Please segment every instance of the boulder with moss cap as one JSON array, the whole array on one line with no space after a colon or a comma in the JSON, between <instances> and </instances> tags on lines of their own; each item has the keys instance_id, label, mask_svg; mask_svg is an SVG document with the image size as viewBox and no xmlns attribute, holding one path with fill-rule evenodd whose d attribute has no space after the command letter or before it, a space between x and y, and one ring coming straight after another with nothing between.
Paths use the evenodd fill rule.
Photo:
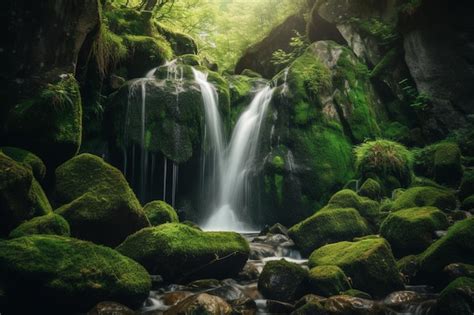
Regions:
<instances>
[{"instance_id":1,"label":"boulder with moss cap","mask_svg":"<svg viewBox=\"0 0 474 315\"><path fill-rule=\"evenodd\" d=\"M167 223L160 226L142 229L129 237L116 249L121 253L139 262L152 274L160 274L167 281L173 281L182 282L188 280L211 278L223 278L238 274L242 269L248 258L250 250L247 242L240 234L232 232L204 232L186 225L175 223Z\"/></svg>"},{"instance_id":2,"label":"boulder with moss cap","mask_svg":"<svg viewBox=\"0 0 474 315\"><path fill-rule=\"evenodd\" d=\"M310 268L326 265L335 265L341 268L347 276L351 277L354 288L365 291L375 297L381 297L393 291L404 288L401 277L396 267L396 263L389 245L386 240L379 238L374 238L353 242L342 242L326 245L314 251L311 255L308 263Z\"/></svg>"},{"instance_id":3,"label":"boulder with moss cap","mask_svg":"<svg viewBox=\"0 0 474 315\"><path fill-rule=\"evenodd\" d=\"M70 236L70 228L68 223L62 216L52 213L46 215L37 217L23 223L12 231L9 236L11 238L15 238L35 234L43 234L65 236Z\"/></svg>"},{"instance_id":4,"label":"boulder with moss cap","mask_svg":"<svg viewBox=\"0 0 474 315\"><path fill-rule=\"evenodd\" d=\"M151 224L151 225L155 226L166 223L175 223L179 222L178 216L175 210L172 206L165 202L160 200L156 200L148 203L144 207L144 211Z\"/></svg>"},{"instance_id":5,"label":"boulder with moss cap","mask_svg":"<svg viewBox=\"0 0 474 315\"><path fill-rule=\"evenodd\" d=\"M417 207L432 206L444 211L445 210L450 209L451 210L456 208L456 199L453 193L449 190L435 187L422 186L420 187L413 187L405 191L398 196L391 205L391 210L394 211L410 208Z\"/></svg>"},{"instance_id":6,"label":"boulder with moss cap","mask_svg":"<svg viewBox=\"0 0 474 315\"><path fill-rule=\"evenodd\" d=\"M79 238L110 246L115 246L119 244L129 235L145 227L149 227L149 222L139 202L121 172L93 154L81 154L63 164L56 169L55 188L55 194L56 202L62 205L55 211L68 221L73 236Z\"/></svg>"},{"instance_id":7,"label":"boulder with moss cap","mask_svg":"<svg viewBox=\"0 0 474 315\"><path fill-rule=\"evenodd\" d=\"M327 265L325 266L317 266L313 268L309 271L308 282L308 288L311 292L315 294L327 297L334 295L342 294L341 292L349 290L351 287L350 283L347 277L344 273L339 267L331 265Z\"/></svg>"}]
</instances>

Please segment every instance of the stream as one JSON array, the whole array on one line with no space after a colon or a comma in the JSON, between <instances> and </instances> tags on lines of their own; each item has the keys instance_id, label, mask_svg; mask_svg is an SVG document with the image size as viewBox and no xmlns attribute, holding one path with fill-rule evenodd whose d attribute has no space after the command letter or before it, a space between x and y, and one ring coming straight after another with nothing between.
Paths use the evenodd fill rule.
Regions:
<instances>
[{"instance_id":1,"label":"stream","mask_svg":"<svg viewBox=\"0 0 474 315\"><path fill-rule=\"evenodd\" d=\"M258 290L257 285L258 277L266 263L273 260L278 260L283 258L288 261L299 264L307 269L307 259L302 258L298 250L294 247L294 243L284 234L268 234L262 237L257 233L242 233L249 242L251 251L249 259L243 270L238 277L219 281L210 279L194 281L186 285L174 284L165 284L161 282L161 277L157 276L152 277L154 281L153 289L139 313L148 315L175 314L176 305L188 297L201 293L219 296L230 304L240 314L288 314L295 310L295 305L282 302L265 299ZM357 310L356 314L415 315L434 315L437 296L431 287L421 285L419 286L406 286L404 291L393 292L383 299L379 300L370 300L352 297L347 297L344 301L349 301L353 310ZM345 307L336 299L333 305L337 314L343 314L336 311ZM304 304L296 303L297 308Z\"/></svg>"}]
</instances>

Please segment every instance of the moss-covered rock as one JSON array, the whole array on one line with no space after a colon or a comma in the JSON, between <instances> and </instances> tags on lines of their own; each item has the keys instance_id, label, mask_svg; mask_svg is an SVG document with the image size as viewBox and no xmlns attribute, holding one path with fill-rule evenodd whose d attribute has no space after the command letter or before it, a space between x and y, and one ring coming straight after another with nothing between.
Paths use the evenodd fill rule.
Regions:
<instances>
[{"instance_id":1,"label":"moss-covered rock","mask_svg":"<svg viewBox=\"0 0 474 315\"><path fill-rule=\"evenodd\" d=\"M459 263L474 264L474 218L469 218L462 221L459 221L449 228L447 234L435 242L422 253L419 255L420 269L427 281L431 282L435 282L440 279L436 275L441 274L443 268L451 263Z\"/></svg>"},{"instance_id":2,"label":"moss-covered rock","mask_svg":"<svg viewBox=\"0 0 474 315\"><path fill-rule=\"evenodd\" d=\"M474 170L470 170L466 172L465 172L460 185L459 190L459 198L462 200L472 195L474 195Z\"/></svg>"},{"instance_id":3,"label":"moss-covered rock","mask_svg":"<svg viewBox=\"0 0 474 315\"><path fill-rule=\"evenodd\" d=\"M33 235L0 242L0 282L8 303L7 308L19 313L29 310L60 313L85 312L101 301L108 300L113 300L134 308L139 307L148 295L151 288L150 277L144 268L130 259L109 248L98 246L88 242L64 237L48 235ZM29 296L29 303L24 302L24 296Z\"/></svg>"},{"instance_id":4,"label":"moss-covered rock","mask_svg":"<svg viewBox=\"0 0 474 315\"><path fill-rule=\"evenodd\" d=\"M408 280L412 279L415 277L419 270L419 259L417 255L410 255L400 258L397 262L397 268L404 276L408 278Z\"/></svg>"},{"instance_id":5,"label":"moss-covered rock","mask_svg":"<svg viewBox=\"0 0 474 315\"><path fill-rule=\"evenodd\" d=\"M365 291L376 297L380 297L393 291L403 288L403 283L396 267L396 263L388 243L384 239L378 238L352 242L341 242L327 245L316 250L311 255L308 262L310 269L316 266L331 265L335 265L341 268L347 276L351 277L354 288Z\"/></svg>"},{"instance_id":6,"label":"moss-covered rock","mask_svg":"<svg viewBox=\"0 0 474 315\"><path fill-rule=\"evenodd\" d=\"M375 218L379 213L379 203L366 197L362 197L353 191L348 189L345 189L338 192L331 197L326 208L353 208L357 210L363 217L370 220Z\"/></svg>"},{"instance_id":7,"label":"moss-covered rock","mask_svg":"<svg viewBox=\"0 0 474 315\"><path fill-rule=\"evenodd\" d=\"M453 143L444 143L439 145L435 153L434 160L434 177L437 182L448 185L456 187L458 186L461 180L463 173L463 169L461 163L461 152L457 144Z\"/></svg>"},{"instance_id":8,"label":"moss-covered rock","mask_svg":"<svg viewBox=\"0 0 474 315\"><path fill-rule=\"evenodd\" d=\"M375 180L371 178L368 178L362 185L359 190L358 193L360 196L367 197L373 200L379 200L382 198L383 192L381 185Z\"/></svg>"},{"instance_id":9,"label":"moss-covered rock","mask_svg":"<svg viewBox=\"0 0 474 315\"><path fill-rule=\"evenodd\" d=\"M37 216L43 215L52 212L51 206L40 184L34 178L31 170L0 152L0 236L8 236L9 232L23 222Z\"/></svg>"},{"instance_id":10,"label":"moss-covered rock","mask_svg":"<svg viewBox=\"0 0 474 315\"><path fill-rule=\"evenodd\" d=\"M342 270L336 266L328 265L326 266L318 266L313 268L309 271L308 282L308 288L310 292L319 295L327 297L340 294L344 291L349 290L351 287L350 283L348 279Z\"/></svg>"},{"instance_id":11,"label":"moss-covered rock","mask_svg":"<svg viewBox=\"0 0 474 315\"><path fill-rule=\"evenodd\" d=\"M457 278L462 277L466 277L474 279L474 265L461 263L454 263L447 265L443 270L443 272L448 276L450 280L454 280Z\"/></svg>"},{"instance_id":12,"label":"moss-covered rock","mask_svg":"<svg viewBox=\"0 0 474 315\"><path fill-rule=\"evenodd\" d=\"M153 201L145 205L143 209L147 217L152 225L155 226L166 223L174 223L179 222L178 216L175 210L172 206L161 200L156 200L158 201Z\"/></svg>"},{"instance_id":13,"label":"moss-covered rock","mask_svg":"<svg viewBox=\"0 0 474 315\"><path fill-rule=\"evenodd\" d=\"M65 74L60 77L56 83L49 84L41 90L35 98L25 100L18 104L9 112L5 129L11 143L29 150L37 155L49 166L55 167L75 155L78 151L81 143L82 129L82 115L81 98L78 83L72 74Z\"/></svg>"},{"instance_id":14,"label":"moss-covered rock","mask_svg":"<svg viewBox=\"0 0 474 315\"><path fill-rule=\"evenodd\" d=\"M464 199L461 204L461 209L468 211L474 209L474 195L473 195Z\"/></svg>"},{"instance_id":15,"label":"moss-covered rock","mask_svg":"<svg viewBox=\"0 0 474 315\"><path fill-rule=\"evenodd\" d=\"M182 224L168 223L155 227L143 229L127 238L117 249L121 253L141 263L150 273L162 275L165 280L181 282L194 279L217 278L229 277L238 273L243 267L249 255L249 246L247 242L240 234L231 232L204 232Z\"/></svg>"},{"instance_id":16,"label":"moss-covered rock","mask_svg":"<svg viewBox=\"0 0 474 315\"><path fill-rule=\"evenodd\" d=\"M398 211L390 214L383 222L380 229L380 233L390 244L395 255L399 257L411 254L416 254L426 249L434 241L434 232L438 230L446 230L449 224L446 215L435 207L421 207L417 208L411 208Z\"/></svg>"},{"instance_id":17,"label":"moss-covered rock","mask_svg":"<svg viewBox=\"0 0 474 315\"><path fill-rule=\"evenodd\" d=\"M350 289L341 293L341 295L345 295L353 297L361 298L362 299L371 300L372 298L372 296L366 292L355 289Z\"/></svg>"},{"instance_id":18,"label":"moss-covered rock","mask_svg":"<svg viewBox=\"0 0 474 315\"><path fill-rule=\"evenodd\" d=\"M39 181L43 180L46 174L46 166L40 158L34 154L28 151L19 148L9 147L0 147L0 151L9 157L17 162L21 163L25 166L31 169L35 178Z\"/></svg>"},{"instance_id":19,"label":"moss-covered rock","mask_svg":"<svg viewBox=\"0 0 474 315\"><path fill-rule=\"evenodd\" d=\"M370 231L365 221L355 209L351 208L331 209L323 209L317 212L312 216L297 224L289 229L289 235L303 254L307 255L317 248L326 244L346 240L351 240L355 237L370 234Z\"/></svg>"},{"instance_id":20,"label":"moss-covered rock","mask_svg":"<svg viewBox=\"0 0 474 315\"><path fill-rule=\"evenodd\" d=\"M57 204L63 205L55 211L64 217L69 223L72 235L79 238L110 246L115 246L119 244L129 235L145 227L149 226L149 222L139 202L121 172L98 157L90 154L82 154L63 164L56 169L55 186L55 197Z\"/></svg>"},{"instance_id":21,"label":"moss-covered rock","mask_svg":"<svg viewBox=\"0 0 474 315\"><path fill-rule=\"evenodd\" d=\"M456 208L456 199L453 193L449 190L432 187L413 187L403 192L399 197L395 199L391 206L391 210L395 211L403 209L418 207L431 206L436 207L441 210L451 209L451 210Z\"/></svg>"},{"instance_id":22,"label":"moss-covered rock","mask_svg":"<svg viewBox=\"0 0 474 315\"><path fill-rule=\"evenodd\" d=\"M474 279L463 277L457 279L452 282L442 291L438 300L437 311L439 315L444 314L469 315L474 312Z\"/></svg>"},{"instance_id":23,"label":"moss-covered rock","mask_svg":"<svg viewBox=\"0 0 474 315\"><path fill-rule=\"evenodd\" d=\"M56 214L51 213L43 216L36 217L22 224L13 230L9 235L10 238L16 238L29 235L36 234L43 234L65 236L70 236L70 230L69 225L65 219L61 216Z\"/></svg>"},{"instance_id":24,"label":"moss-covered rock","mask_svg":"<svg viewBox=\"0 0 474 315\"><path fill-rule=\"evenodd\" d=\"M395 178L402 187L406 187L411 183L412 177L412 154L402 145L393 141L383 140L376 140L363 143L355 148L354 151L356 158L356 168L359 176L364 180L368 178L378 179L388 191L397 188L392 178Z\"/></svg>"},{"instance_id":25,"label":"moss-covered rock","mask_svg":"<svg viewBox=\"0 0 474 315\"><path fill-rule=\"evenodd\" d=\"M288 262L282 258L281 260L268 262L264 267L258 281L258 290L263 294L265 298L275 300L287 302L292 302L304 295L308 272L298 264Z\"/></svg>"}]
</instances>

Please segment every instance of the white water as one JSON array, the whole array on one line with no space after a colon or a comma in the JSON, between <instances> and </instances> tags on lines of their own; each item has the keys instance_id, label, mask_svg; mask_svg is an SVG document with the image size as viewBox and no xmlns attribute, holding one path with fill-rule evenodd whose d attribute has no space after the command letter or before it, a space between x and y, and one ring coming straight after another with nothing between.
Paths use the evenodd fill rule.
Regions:
<instances>
[{"instance_id":1,"label":"white water","mask_svg":"<svg viewBox=\"0 0 474 315\"><path fill-rule=\"evenodd\" d=\"M214 203L218 205L204 224L203 228L207 230L226 230L241 231L250 230L251 226L243 218L242 213L248 205L246 201L248 199L245 193L252 194L252 189L249 188L249 177L255 164L255 160L257 152L261 126L263 121L273 94L273 90L269 85L258 92L246 110L242 114L236 124L222 162L223 167L220 173L219 184L219 189L216 191L217 201Z\"/></svg>"}]
</instances>

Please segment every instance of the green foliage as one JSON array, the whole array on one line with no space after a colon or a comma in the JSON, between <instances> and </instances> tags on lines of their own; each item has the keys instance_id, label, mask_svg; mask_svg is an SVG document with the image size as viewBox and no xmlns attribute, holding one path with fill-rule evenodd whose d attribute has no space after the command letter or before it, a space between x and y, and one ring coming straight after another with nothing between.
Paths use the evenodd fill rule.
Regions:
<instances>
[{"instance_id":1,"label":"green foliage","mask_svg":"<svg viewBox=\"0 0 474 315\"><path fill-rule=\"evenodd\" d=\"M249 254L249 246L247 242L240 234L232 232L203 232L197 229L183 224L167 223L157 227L145 228L128 237L116 250L140 263L151 273L162 275L166 281L180 281L196 279L229 277L238 273L246 262Z\"/></svg>"},{"instance_id":2,"label":"green foliage","mask_svg":"<svg viewBox=\"0 0 474 315\"><path fill-rule=\"evenodd\" d=\"M291 51L287 52L281 49L276 50L273 54L271 62L275 65L283 65L285 66L289 64L304 53L310 43L305 35L301 35L299 32L295 31L296 36L291 38L289 45L291 47Z\"/></svg>"},{"instance_id":3,"label":"green foliage","mask_svg":"<svg viewBox=\"0 0 474 315\"><path fill-rule=\"evenodd\" d=\"M77 312L86 312L99 302L106 300L113 300L124 304L130 307L139 307L148 295L151 288L150 277L144 268L137 263L111 249L80 240L64 237L49 235L32 235L5 241L0 241L0 279L2 279L2 288L9 301L17 306L16 311L23 313L20 309L24 307L47 308L43 311L49 312L52 308L60 313ZM25 295L35 292L42 292L39 296L32 295L31 305L23 305L19 303ZM45 296L56 297L45 300Z\"/></svg>"},{"instance_id":4,"label":"green foliage","mask_svg":"<svg viewBox=\"0 0 474 315\"><path fill-rule=\"evenodd\" d=\"M29 235L36 234L44 234L64 236L70 236L70 230L69 225L65 219L59 215L51 213L43 216L36 217L24 223L23 223L12 231L9 236L11 238L16 238Z\"/></svg>"},{"instance_id":5,"label":"green foliage","mask_svg":"<svg viewBox=\"0 0 474 315\"><path fill-rule=\"evenodd\" d=\"M344 291L348 291L351 287L350 283L348 279L344 273L339 267L331 265L327 265L325 266L317 266L313 268L309 271L308 282L308 287L311 293L326 297L340 294Z\"/></svg>"},{"instance_id":6,"label":"green foliage","mask_svg":"<svg viewBox=\"0 0 474 315\"><path fill-rule=\"evenodd\" d=\"M389 241L395 254L400 257L410 254L415 254L419 253L428 247L432 243L434 232L438 230L445 230L448 226L448 221L446 215L435 207L422 207L418 208L411 208L398 211L390 214L383 222L380 229L380 234Z\"/></svg>"},{"instance_id":7,"label":"green foliage","mask_svg":"<svg viewBox=\"0 0 474 315\"><path fill-rule=\"evenodd\" d=\"M108 26L104 21L101 24L98 38L94 42L92 52L94 54L98 70L103 77L121 61L127 56L128 52L127 47L124 45L123 38L109 30Z\"/></svg>"},{"instance_id":8,"label":"green foliage","mask_svg":"<svg viewBox=\"0 0 474 315\"><path fill-rule=\"evenodd\" d=\"M396 267L396 263L391 251L389 244L383 238L373 238L354 242L342 242L326 245L314 251L309 258L308 264L310 268L327 265L335 265L341 268L347 276L351 277L353 286L358 289L365 291L376 297L384 296L385 294L404 287L400 276Z\"/></svg>"},{"instance_id":9,"label":"green foliage","mask_svg":"<svg viewBox=\"0 0 474 315\"><path fill-rule=\"evenodd\" d=\"M371 234L366 222L354 208L324 208L306 219L290 228L288 232L291 238L303 254L309 254L314 250L325 244L346 240L351 240L355 237Z\"/></svg>"},{"instance_id":10,"label":"green foliage","mask_svg":"<svg viewBox=\"0 0 474 315\"><path fill-rule=\"evenodd\" d=\"M412 153L399 143L387 140L377 140L366 142L354 148L354 152L356 160L355 163L358 174L364 179L376 176L384 182L391 176L397 178L404 187L410 184L412 175L412 166L413 160Z\"/></svg>"},{"instance_id":11,"label":"green foliage","mask_svg":"<svg viewBox=\"0 0 474 315\"><path fill-rule=\"evenodd\" d=\"M403 79L398 83L402 90L405 98L409 104L414 110L423 112L427 110L431 103L430 96L425 93L419 93L417 89L412 85L408 79Z\"/></svg>"},{"instance_id":12,"label":"green foliage","mask_svg":"<svg viewBox=\"0 0 474 315\"><path fill-rule=\"evenodd\" d=\"M355 24L363 32L378 39L378 40L381 45L390 45L400 37L396 30L395 26L384 22L382 20L374 18L364 19L356 18L354 17L350 19L350 23Z\"/></svg>"},{"instance_id":13,"label":"green foliage","mask_svg":"<svg viewBox=\"0 0 474 315\"><path fill-rule=\"evenodd\" d=\"M163 201L159 200L157 201L153 201L149 203L144 206L144 211L151 224L155 226L166 223L174 223L179 222L178 216L174 208Z\"/></svg>"}]
</instances>

